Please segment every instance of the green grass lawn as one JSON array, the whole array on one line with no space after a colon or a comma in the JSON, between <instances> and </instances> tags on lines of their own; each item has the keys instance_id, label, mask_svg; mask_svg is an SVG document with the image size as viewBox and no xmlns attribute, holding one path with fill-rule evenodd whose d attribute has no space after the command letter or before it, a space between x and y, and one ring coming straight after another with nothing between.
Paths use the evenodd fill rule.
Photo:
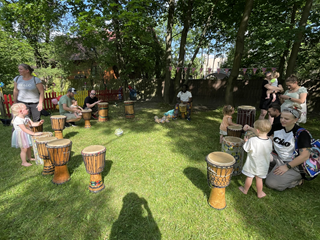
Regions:
<instances>
[{"instance_id":1,"label":"green grass lawn","mask_svg":"<svg viewBox=\"0 0 320 240\"><path fill-rule=\"evenodd\" d=\"M202 112L193 112L192 121L179 120L157 125L153 120L154 115L160 116L169 109L159 104L157 108L140 108L135 111L135 119L124 119L124 107L122 103L117 107L109 105L110 121L103 123L91 119L91 129L85 129L83 120L75 127L66 128L63 132L64 136L72 141L72 155L68 164L71 180L63 185L55 185L51 182L52 176L41 176L43 165L34 165L27 168L21 166L20 149L11 148L11 127L0 126L1 135L0 150L0 239L159 239L320 239L320 204L319 199L320 177L299 187L281 192L265 188L266 198L257 199L255 183L246 196L237 189L244 182L245 176L232 177L230 185L226 189L227 208L221 211L211 208L207 202L210 192L207 182L207 174L205 158L210 152L220 151L219 136L219 127L222 117L221 109ZM96 144L106 146L106 166L102 173L105 189L95 194L88 191L90 175L86 171L81 154L83 148ZM320 138L319 121L309 119L305 126L316 138ZM49 117L45 117L44 131L52 131ZM113 132L118 128L122 128L124 132L123 136L117 137Z\"/></svg>"}]
</instances>

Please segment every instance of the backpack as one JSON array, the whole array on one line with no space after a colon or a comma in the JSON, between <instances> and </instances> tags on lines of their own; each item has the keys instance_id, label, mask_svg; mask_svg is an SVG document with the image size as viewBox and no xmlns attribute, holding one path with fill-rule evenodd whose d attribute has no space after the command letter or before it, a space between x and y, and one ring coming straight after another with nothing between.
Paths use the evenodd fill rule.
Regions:
<instances>
[{"instance_id":1,"label":"backpack","mask_svg":"<svg viewBox=\"0 0 320 240\"><path fill-rule=\"evenodd\" d=\"M293 158L297 156L299 154L299 150L297 145L298 141L298 137L302 131L306 131L310 136L311 140L311 146L309 159L308 159L303 163L301 165L302 169L304 170L305 174L301 174L304 179L309 180L313 180L320 172L320 141L318 138L317 140L313 139L311 134L307 130L303 128L299 128L296 133L295 140L295 149L293 154Z\"/></svg>"}]
</instances>

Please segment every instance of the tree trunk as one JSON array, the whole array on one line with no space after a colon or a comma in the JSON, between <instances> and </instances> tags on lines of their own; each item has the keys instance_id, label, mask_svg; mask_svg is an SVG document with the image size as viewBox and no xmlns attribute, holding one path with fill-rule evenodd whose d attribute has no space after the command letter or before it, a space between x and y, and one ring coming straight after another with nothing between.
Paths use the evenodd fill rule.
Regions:
<instances>
[{"instance_id":1,"label":"tree trunk","mask_svg":"<svg viewBox=\"0 0 320 240\"><path fill-rule=\"evenodd\" d=\"M171 65L172 38L172 32L174 16L175 5L173 4L175 3L174 0L170 0L169 3L168 19L167 26L166 46L166 62L165 69L166 75L165 79L164 92L164 101L165 103L169 103L170 101L170 94L171 76L171 72L169 69L169 68Z\"/></svg>"},{"instance_id":2,"label":"tree trunk","mask_svg":"<svg viewBox=\"0 0 320 240\"><path fill-rule=\"evenodd\" d=\"M293 73L295 66L296 61L301 43L304 36L304 32L307 22L310 12L313 0L306 0L306 4L303 10L301 18L299 24L299 32L297 33L297 37L295 42L294 43L292 48L290 57L288 61L288 65L286 73L286 79Z\"/></svg>"},{"instance_id":3,"label":"tree trunk","mask_svg":"<svg viewBox=\"0 0 320 240\"><path fill-rule=\"evenodd\" d=\"M289 39L286 44L286 48L281 57L279 65L279 70L280 76L278 80L279 83L283 85L284 81L284 75L283 77L284 72L284 68L286 59L289 53L289 50L291 42ZM293 7L291 15L290 25L290 29L292 30L295 22L295 17L297 9L297 4L294 4Z\"/></svg>"},{"instance_id":4,"label":"tree trunk","mask_svg":"<svg viewBox=\"0 0 320 240\"><path fill-rule=\"evenodd\" d=\"M234 83L237 79L241 62L242 55L244 50L244 43L245 33L247 29L248 24L250 15L253 7L253 4L254 0L246 0L246 3L243 15L237 35L235 53L232 70L230 75L227 81L227 86L226 91L225 100L227 104L233 105L233 85Z\"/></svg>"},{"instance_id":5,"label":"tree trunk","mask_svg":"<svg viewBox=\"0 0 320 240\"><path fill-rule=\"evenodd\" d=\"M185 84L187 84L189 79L191 68L194 61L201 47L202 47L203 41L205 38L206 32L208 28L211 24L211 19L213 15L215 6L216 6L219 1L220 0L216 0L215 4L214 5L211 10L207 20L207 22L202 32L202 34L200 38L199 43L191 59L191 61L188 65L188 67L186 77L184 83Z\"/></svg>"},{"instance_id":6,"label":"tree trunk","mask_svg":"<svg viewBox=\"0 0 320 240\"><path fill-rule=\"evenodd\" d=\"M193 4L193 0L188 0L187 5L187 10L185 16L184 23L184 27L182 31L180 43L179 57L177 66L180 67L179 71L176 72L175 80L174 89L175 94L174 95L172 100L173 102L175 101L175 97L174 96L176 96L178 92L180 87L180 83L182 72L184 69L184 62L186 47L187 37L190 26L190 23L192 15Z\"/></svg>"}]
</instances>

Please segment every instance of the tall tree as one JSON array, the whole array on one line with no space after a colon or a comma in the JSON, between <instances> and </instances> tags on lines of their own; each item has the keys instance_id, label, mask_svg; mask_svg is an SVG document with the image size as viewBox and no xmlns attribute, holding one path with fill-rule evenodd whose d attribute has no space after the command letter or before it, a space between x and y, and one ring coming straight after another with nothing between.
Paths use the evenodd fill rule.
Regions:
<instances>
[{"instance_id":1,"label":"tall tree","mask_svg":"<svg viewBox=\"0 0 320 240\"><path fill-rule=\"evenodd\" d=\"M304 8L302 14L301 19L299 23L299 29L297 35L296 34L296 39L291 50L290 59L289 57L288 64L286 74L286 78L290 76L294 71L296 61L301 43L303 39L304 34L308 18L310 14L310 12L312 5L313 0L307 0Z\"/></svg>"},{"instance_id":2,"label":"tall tree","mask_svg":"<svg viewBox=\"0 0 320 240\"><path fill-rule=\"evenodd\" d=\"M229 104L233 105L233 87L234 83L237 79L241 62L242 54L243 54L244 46L245 35L247 28L249 20L250 15L253 7L254 0L246 0L246 3L244 11L237 35L237 36L234 59L232 68L231 73L227 81L227 85L225 99L226 103Z\"/></svg>"}]
</instances>

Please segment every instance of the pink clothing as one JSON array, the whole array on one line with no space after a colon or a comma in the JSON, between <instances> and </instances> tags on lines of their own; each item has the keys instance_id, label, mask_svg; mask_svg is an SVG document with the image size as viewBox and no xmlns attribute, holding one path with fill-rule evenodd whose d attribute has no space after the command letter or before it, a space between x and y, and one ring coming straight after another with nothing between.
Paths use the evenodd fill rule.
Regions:
<instances>
[{"instance_id":1,"label":"pink clothing","mask_svg":"<svg viewBox=\"0 0 320 240\"><path fill-rule=\"evenodd\" d=\"M223 119L220 126L220 130L221 130L226 132L227 130L227 128L229 125L228 121L229 117L231 121L232 120L232 116L228 115L225 115L223 118Z\"/></svg>"}]
</instances>

